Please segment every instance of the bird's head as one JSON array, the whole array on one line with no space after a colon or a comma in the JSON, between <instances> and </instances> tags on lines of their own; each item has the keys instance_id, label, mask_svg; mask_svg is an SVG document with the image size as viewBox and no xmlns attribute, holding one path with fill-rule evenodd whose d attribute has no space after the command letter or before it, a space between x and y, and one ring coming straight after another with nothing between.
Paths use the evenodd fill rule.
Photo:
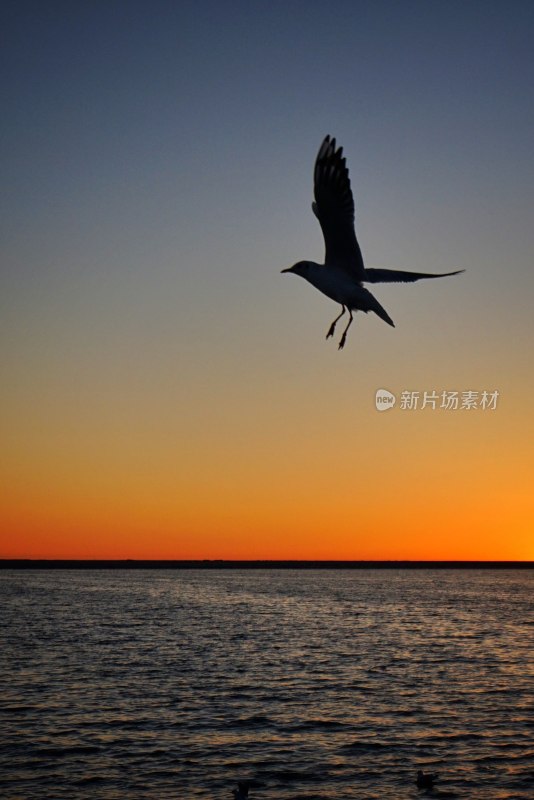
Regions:
<instances>
[{"instance_id":1,"label":"bird's head","mask_svg":"<svg viewBox=\"0 0 534 800\"><path fill-rule=\"evenodd\" d=\"M281 271L283 273L292 273L298 275L302 277L307 278L309 274L311 269L315 266L313 262L305 261L299 261L292 266Z\"/></svg>"}]
</instances>

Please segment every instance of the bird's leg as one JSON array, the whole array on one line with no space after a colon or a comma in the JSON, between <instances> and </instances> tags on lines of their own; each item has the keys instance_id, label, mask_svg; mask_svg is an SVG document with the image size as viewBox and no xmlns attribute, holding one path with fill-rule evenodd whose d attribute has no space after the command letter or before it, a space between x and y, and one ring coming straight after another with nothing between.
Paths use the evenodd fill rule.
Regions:
<instances>
[{"instance_id":1,"label":"bird's leg","mask_svg":"<svg viewBox=\"0 0 534 800\"><path fill-rule=\"evenodd\" d=\"M326 337L327 339L332 336L334 335L336 323L344 314L346 310L345 306L343 304L342 306L342 311L339 315L332 323L330 327Z\"/></svg>"},{"instance_id":2,"label":"bird's leg","mask_svg":"<svg viewBox=\"0 0 534 800\"><path fill-rule=\"evenodd\" d=\"M342 335L341 339L339 343L338 349L343 349L343 348L345 344L347 333L353 321L353 317L352 312L349 308L349 314L350 318L348 323Z\"/></svg>"}]
</instances>

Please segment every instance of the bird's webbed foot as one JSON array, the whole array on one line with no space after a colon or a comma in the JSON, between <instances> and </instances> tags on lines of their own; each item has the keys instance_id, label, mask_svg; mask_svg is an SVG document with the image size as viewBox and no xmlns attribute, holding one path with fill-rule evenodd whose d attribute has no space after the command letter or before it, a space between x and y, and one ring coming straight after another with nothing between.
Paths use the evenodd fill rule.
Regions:
<instances>
[{"instance_id":1,"label":"bird's webbed foot","mask_svg":"<svg viewBox=\"0 0 534 800\"><path fill-rule=\"evenodd\" d=\"M343 349L346 341L346 333L343 333L343 334L340 340L338 347L339 350Z\"/></svg>"},{"instance_id":2,"label":"bird's webbed foot","mask_svg":"<svg viewBox=\"0 0 534 800\"><path fill-rule=\"evenodd\" d=\"M331 325L327 333L326 338L327 339L333 336L335 331L336 324L335 320Z\"/></svg>"}]
</instances>

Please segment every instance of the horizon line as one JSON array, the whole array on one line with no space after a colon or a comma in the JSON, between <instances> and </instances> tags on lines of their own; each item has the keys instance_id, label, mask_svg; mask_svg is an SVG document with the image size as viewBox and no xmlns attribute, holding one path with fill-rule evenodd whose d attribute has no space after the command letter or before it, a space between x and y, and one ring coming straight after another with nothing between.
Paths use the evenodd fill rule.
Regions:
<instances>
[{"instance_id":1,"label":"horizon line","mask_svg":"<svg viewBox=\"0 0 534 800\"><path fill-rule=\"evenodd\" d=\"M164 569L260 569L264 568L275 569L389 569L411 568L460 569L476 568L481 569L534 569L534 560L521 560L411 559L369 559L365 560L347 559L176 559L89 558L85 559L61 558L29 558L0 558L0 569L36 569L41 568L62 569L145 569L149 568Z\"/></svg>"}]
</instances>

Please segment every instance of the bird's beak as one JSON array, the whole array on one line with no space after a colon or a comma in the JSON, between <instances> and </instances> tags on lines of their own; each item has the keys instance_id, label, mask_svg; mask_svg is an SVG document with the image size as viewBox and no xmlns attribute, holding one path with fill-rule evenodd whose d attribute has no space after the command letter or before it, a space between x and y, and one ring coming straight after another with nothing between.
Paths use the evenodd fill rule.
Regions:
<instances>
[{"instance_id":1,"label":"bird's beak","mask_svg":"<svg viewBox=\"0 0 534 800\"><path fill-rule=\"evenodd\" d=\"M294 269L291 267L281 270L281 273L285 273L290 272Z\"/></svg>"}]
</instances>

